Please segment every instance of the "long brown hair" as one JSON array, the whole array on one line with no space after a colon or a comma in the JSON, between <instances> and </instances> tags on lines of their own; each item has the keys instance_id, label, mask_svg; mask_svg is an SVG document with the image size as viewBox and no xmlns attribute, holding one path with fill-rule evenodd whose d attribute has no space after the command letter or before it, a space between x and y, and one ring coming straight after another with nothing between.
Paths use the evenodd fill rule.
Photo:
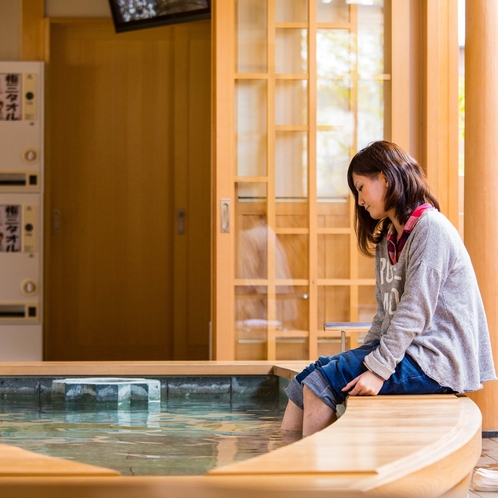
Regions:
<instances>
[{"instance_id":1,"label":"long brown hair","mask_svg":"<svg viewBox=\"0 0 498 498\"><path fill-rule=\"evenodd\" d=\"M357 237L359 250L365 255L372 256L376 245L380 242L387 233L391 221L387 218L380 220L373 219L366 210L358 205L358 194L353 181L353 173L375 179L381 172L385 175L387 182L387 190L385 198L385 212L393 209L397 220L404 225L414 210L423 203L429 203L439 210L439 204L436 198L430 191L426 176L417 161L396 144L386 141L376 141L358 152L352 159L348 169L347 177L349 187L355 199L355 229Z\"/></svg>"}]
</instances>

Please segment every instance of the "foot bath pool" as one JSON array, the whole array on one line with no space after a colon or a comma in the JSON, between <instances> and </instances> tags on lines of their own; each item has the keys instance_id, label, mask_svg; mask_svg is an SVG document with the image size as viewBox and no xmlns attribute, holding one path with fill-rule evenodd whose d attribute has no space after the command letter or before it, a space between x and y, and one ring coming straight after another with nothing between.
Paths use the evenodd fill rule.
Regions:
<instances>
[{"instance_id":1,"label":"foot bath pool","mask_svg":"<svg viewBox=\"0 0 498 498\"><path fill-rule=\"evenodd\" d=\"M1 443L20 447L38 453L113 469L124 475L201 475L214 468L250 458L284 445L279 430L284 407L277 396L258 395L261 389L245 390L242 394L234 392L239 385L236 379L205 379L178 380L174 379L160 380L162 400L155 402L116 402L116 399L89 402L89 396L70 396L65 403L61 397L61 381L55 381L53 393L44 392L39 382L39 396L19 395L20 389L0 398L0 425ZM87 383L81 379L66 383L71 387L82 385L88 391ZM253 384L267 385L274 380L254 378ZM223 382L230 384L227 392L223 392ZM96 385L105 388L105 381L101 379ZM120 379L112 379L114 385L122 383ZM95 378L89 383L95 385Z\"/></svg>"}]
</instances>

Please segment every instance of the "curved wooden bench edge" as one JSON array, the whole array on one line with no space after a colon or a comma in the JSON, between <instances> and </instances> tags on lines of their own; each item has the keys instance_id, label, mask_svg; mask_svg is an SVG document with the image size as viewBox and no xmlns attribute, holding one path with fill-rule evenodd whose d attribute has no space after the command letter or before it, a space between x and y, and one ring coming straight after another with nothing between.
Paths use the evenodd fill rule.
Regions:
<instances>
[{"instance_id":1,"label":"curved wooden bench edge","mask_svg":"<svg viewBox=\"0 0 498 498\"><path fill-rule=\"evenodd\" d=\"M470 475L481 454L482 444L482 416L480 411L473 401L463 395L457 398L462 407L461 422L444 439L429 447L425 451L396 462L379 470L379 475L364 483L360 488L369 495L376 496L403 496L417 498L440 496L455 488L462 481L470 482ZM463 496L467 496L468 486L465 490ZM456 496L457 491L451 495Z\"/></svg>"}]
</instances>

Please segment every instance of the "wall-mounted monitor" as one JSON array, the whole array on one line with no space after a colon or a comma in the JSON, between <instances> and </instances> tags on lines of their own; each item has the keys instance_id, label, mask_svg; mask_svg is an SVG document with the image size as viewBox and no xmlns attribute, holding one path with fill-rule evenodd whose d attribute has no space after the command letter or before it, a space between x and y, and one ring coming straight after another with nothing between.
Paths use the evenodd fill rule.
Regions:
<instances>
[{"instance_id":1,"label":"wall-mounted monitor","mask_svg":"<svg viewBox=\"0 0 498 498\"><path fill-rule=\"evenodd\" d=\"M211 0L109 0L116 33L147 28L156 27L167 24L172 24L209 19L211 16Z\"/></svg>"}]
</instances>

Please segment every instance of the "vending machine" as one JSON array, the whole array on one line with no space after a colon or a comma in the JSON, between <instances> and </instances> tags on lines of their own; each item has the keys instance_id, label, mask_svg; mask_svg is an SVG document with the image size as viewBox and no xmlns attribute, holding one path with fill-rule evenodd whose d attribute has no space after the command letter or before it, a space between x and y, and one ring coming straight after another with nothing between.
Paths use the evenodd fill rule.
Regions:
<instances>
[{"instance_id":1,"label":"vending machine","mask_svg":"<svg viewBox=\"0 0 498 498\"><path fill-rule=\"evenodd\" d=\"M44 68L42 62L8 62L0 62L0 361L34 361L43 359L43 175L44 156L43 149L44 107L43 90Z\"/></svg>"}]
</instances>

